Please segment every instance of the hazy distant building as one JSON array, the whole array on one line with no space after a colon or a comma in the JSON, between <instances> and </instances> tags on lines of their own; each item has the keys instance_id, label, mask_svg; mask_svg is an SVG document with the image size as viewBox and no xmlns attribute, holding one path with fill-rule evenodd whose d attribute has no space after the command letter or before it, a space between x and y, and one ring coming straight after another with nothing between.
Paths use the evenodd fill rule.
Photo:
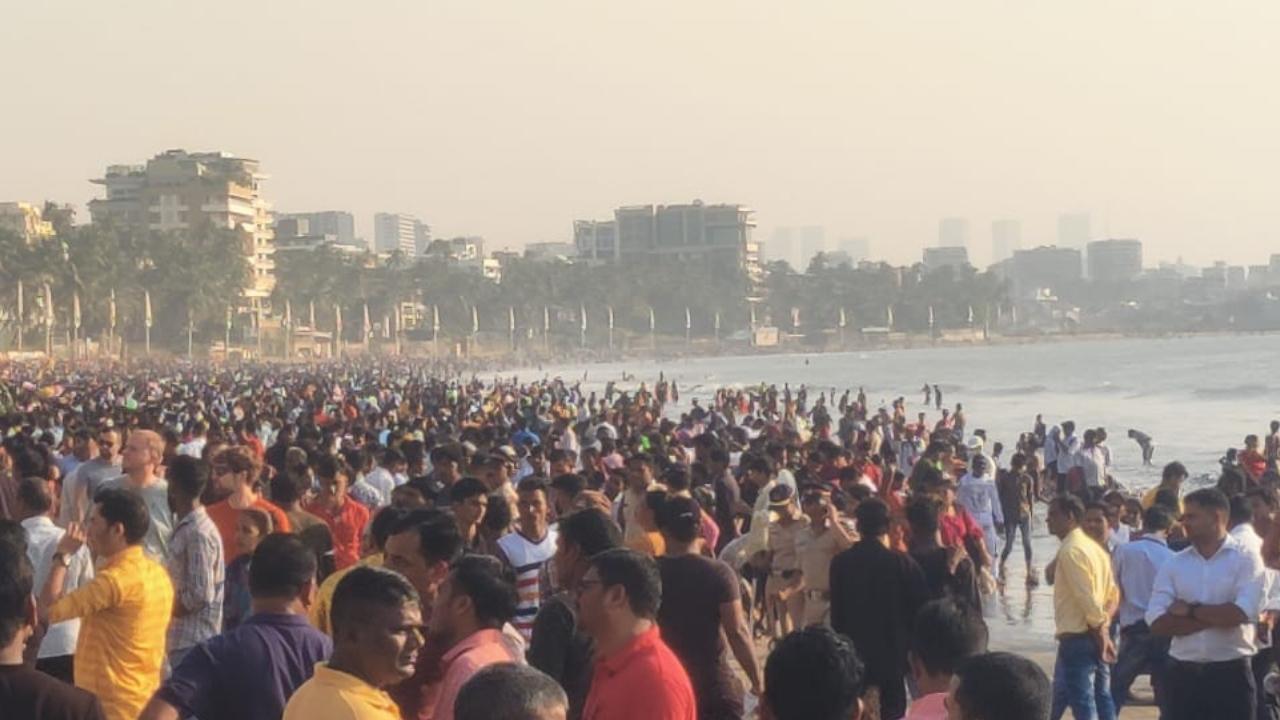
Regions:
<instances>
[{"instance_id":1,"label":"hazy distant building","mask_svg":"<svg viewBox=\"0 0 1280 720\"><path fill-rule=\"evenodd\" d=\"M1269 265L1251 265L1248 269L1248 276L1247 281L1249 289L1258 289L1270 287L1273 285L1271 270Z\"/></svg>"},{"instance_id":2,"label":"hazy distant building","mask_svg":"<svg viewBox=\"0 0 1280 720\"><path fill-rule=\"evenodd\" d=\"M1064 248L1053 246L1043 246L1032 249L1015 251L1012 256L1010 275L1015 296L1023 297L1028 296L1042 289L1058 292L1079 284L1082 278L1082 263L1080 250L1073 248Z\"/></svg>"},{"instance_id":3,"label":"hazy distant building","mask_svg":"<svg viewBox=\"0 0 1280 720\"><path fill-rule=\"evenodd\" d=\"M768 242L769 250L769 261L785 261L794 268L797 262L796 258L800 253L797 241L795 228L785 226L773 228Z\"/></svg>"},{"instance_id":4,"label":"hazy distant building","mask_svg":"<svg viewBox=\"0 0 1280 720\"><path fill-rule=\"evenodd\" d=\"M870 242L868 238L864 236L856 236L841 239L838 244L837 249L841 251L847 255L853 265L870 258Z\"/></svg>"},{"instance_id":5,"label":"hazy distant building","mask_svg":"<svg viewBox=\"0 0 1280 720\"><path fill-rule=\"evenodd\" d=\"M1067 248L1084 249L1092 237L1091 218L1088 213L1067 213L1059 215L1057 223L1057 247Z\"/></svg>"},{"instance_id":6,"label":"hazy distant building","mask_svg":"<svg viewBox=\"0 0 1280 720\"><path fill-rule=\"evenodd\" d=\"M754 276L759 273L761 246L751 238L755 226L753 211L741 205L729 204L708 205L695 201L689 204L624 206L615 210L612 227L605 222L577 221L574 227L575 244L579 249L595 247L595 253L585 253L592 259L614 262L655 259L666 259L679 262L697 261L741 267ZM609 248L609 234L615 234L616 249L612 254L600 251L602 247Z\"/></svg>"},{"instance_id":7,"label":"hazy distant building","mask_svg":"<svg viewBox=\"0 0 1280 720\"><path fill-rule=\"evenodd\" d=\"M799 245L800 253L797 259L796 269L803 272L818 253L826 253L829 249L827 242L824 228L820 226L806 226L799 229Z\"/></svg>"},{"instance_id":8,"label":"hazy distant building","mask_svg":"<svg viewBox=\"0 0 1280 720\"><path fill-rule=\"evenodd\" d=\"M344 211L319 211L315 212L285 213L276 213L276 221L278 230L281 222L292 220L305 221L308 230L305 234L331 236L333 243L350 246L364 245L355 238L354 218L351 213Z\"/></svg>"},{"instance_id":9,"label":"hazy distant building","mask_svg":"<svg viewBox=\"0 0 1280 720\"><path fill-rule=\"evenodd\" d=\"M573 259L576 255L576 243L554 242L538 242L525 245L524 257L531 260L544 261L550 261L564 259Z\"/></svg>"},{"instance_id":10,"label":"hazy distant building","mask_svg":"<svg viewBox=\"0 0 1280 720\"><path fill-rule=\"evenodd\" d=\"M991 228L992 250L991 263L997 263L1010 257L1014 251L1021 249L1021 224L1018 220L1002 219L993 222Z\"/></svg>"},{"instance_id":11,"label":"hazy distant building","mask_svg":"<svg viewBox=\"0 0 1280 720\"><path fill-rule=\"evenodd\" d=\"M968 248L969 244L969 223L967 219L956 217L943 218L939 223L937 247L943 248L954 247Z\"/></svg>"},{"instance_id":12,"label":"hazy distant building","mask_svg":"<svg viewBox=\"0 0 1280 720\"><path fill-rule=\"evenodd\" d=\"M617 223L614 219L606 221L574 221L574 243L577 255L579 259L590 261L617 261L619 257L619 248L617 228Z\"/></svg>"},{"instance_id":13,"label":"hazy distant building","mask_svg":"<svg viewBox=\"0 0 1280 720\"><path fill-rule=\"evenodd\" d=\"M216 152L191 153L178 149L156 155L144 165L113 165L108 167L104 177L91 181L106 187L106 197L89 201L90 215L93 223L113 222L135 227L161 231L189 229L204 222L236 232L250 264L253 280L243 296L250 307L264 306L274 286L274 245L270 206L260 193L260 181L267 176L260 174L258 161Z\"/></svg>"},{"instance_id":14,"label":"hazy distant building","mask_svg":"<svg viewBox=\"0 0 1280 720\"><path fill-rule=\"evenodd\" d=\"M374 251L380 253L388 253L398 250L411 257L418 253L418 244L419 228L422 224L417 218L411 215L395 213L376 213L374 217Z\"/></svg>"},{"instance_id":15,"label":"hazy distant building","mask_svg":"<svg viewBox=\"0 0 1280 720\"><path fill-rule=\"evenodd\" d=\"M0 202L0 228L9 230L23 239L28 243L32 243L54 236L54 229L52 223L44 218L41 206L35 204L20 202Z\"/></svg>"},{"instance_id":16,"label":"hazy distant building","mask_svg":"<svg viewBox=\"0 0 1280 720\"><path fill-rule=\"evenodd\" d=\"M1244 266L1233 265L1228 267L1226 273L1226 282L1227 288L1234 290L1239 290L1247 287L1246 270Z\"/></svg>"},{"instance_id":17,"label":"hazy distant building","mask_svg":"<svg viewBox=\"0 0 1280 720\"><path fill-rule=\"evenodd\" d=\"M1143 267L1142 243L1135 239L1109 239L1089 242L1087 248L1088 278L1095 283L1113 284L1124 283L1132 280L1141 274Z\"/></svg>"},{"instance_id":18,"label":"hazy distant building","mask_svg":"<svg viewBox=\"0 0 1280 720\"><path fill-rule=\"evenodd\" d=\"M969 265L968 253L966 248L962 246L951 246L947 247L940 247L924 248L922 260L925 271L931 271L945 267L951 267L957 270Z\"/></svg>"}]
</instances>

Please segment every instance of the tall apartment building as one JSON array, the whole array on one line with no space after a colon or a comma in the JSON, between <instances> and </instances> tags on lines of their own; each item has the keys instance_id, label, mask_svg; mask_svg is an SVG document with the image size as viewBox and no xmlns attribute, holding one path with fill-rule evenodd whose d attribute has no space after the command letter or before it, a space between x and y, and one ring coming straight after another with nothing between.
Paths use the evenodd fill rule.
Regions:
<instances>
[{"instance_id":1,"label":"tall apartment building","mask_svg":"<svg viewBox=\"0 0 1280 720\"><path fill-rule=\"evenodd\" d=\"M991 263L996 263L1009 258L1014 251L1021 249L1021 223L1017 220L1004 219L993 221L991 229L992 247Z\"/></svg>"},{"instance_id":2,"label":"tall apartment building","mask_svg":"<svg viewBox=\"0 0 1280 720\"><path fill-rule=\"evenodd\" d=\"M1080 282L1082 275L1081 252L1077 249L1052 246L1044 246L1031 249L1014 251L1012 258L1011 279L1015 296L1020 297L1030 296L1040 289L1047 289L1058 292L1076 285Z\"/></svg>"},{"instance_id":3,"label":"tall apartment building","mask_svg":"<svg viewBox=\"0 0 1280 720\"><path fill-rule=\"evenodd\" d=\"M207 222L216 227L235 231L251 268L252 280L243 297L250 309L265 306L274 285L274 238L270 205L261 194L260 183L267 177L260 172L258 161L218 152L188 152L177 148L155 156L142 165L111 165L103 177L90 181L105 186L107 197L90 200L89 209L93 223L115 222L135 227L164 231L188 229Z\"/></svg>"},{"instance_id":4,"label":"tall apartment building","mask_svg":"<svg viewBox=\"0 0 1280 720\"><path fill-rule=\"evenodd\" d=\"M418 239L421 227L426 227L415 217L407 214L391 213L376 213L374 217L374 252L387 253L397 250L411 256L418 254Z\"/></svg>"},{"instance_id":5,"label":"tall apartment building","mask_svg":"<svg viewBox=\"0 0 1280 720\"><path fill-rule=\"evenodd\" d=\"M360 245L355 236L354 223L354 217L350 212L342 211L319 211L315 212L279 213L275 215L277 223L289 220L305 221L308 232L303 234L332 237L332 242L342 245L351 246Z\"/></svg>"},{"instance_id":6,"label":"tall apartment building","mask_svg":"<svg viewBox=\"0 0 1280 720\"><path fill-rule=\"evenodd\" d=\"M44 219L42 209L38 204L20 202L0 202L0 228L6 229L20 236L28 243L33 243L53 236L54 230L52 223Z\"/></svg>"},{"instance_id":7,"label":"tall apartment building","mask_svg":"<svg viewBox=\"0 0 1280 720\"><path fill-rule=\"evenodd\" d=\"M966 247L960 246L943 246L943 247L923 248L922 262L925 270L930 271L944 267L951 267L955 269L960 269L970 264Z\"/></svg>"},{"instance_id":8,"label":"tall apartment building","mask_svg":"<svg viewBox=\"0 0 1280 720\"><path fill-rule=\"evenodd\" d=\"M761 245L751 237L756 224L751 209L735 204L707 205L699 201L687 204L626 206L616 209L613 221L577 221L574 225L574 238L581 257L611 262L661 258L679 262L708 262L740 267L753 277L760 275Z\"/></svg>"},{"instance_id":9,"label":"tall apartment building","mask_svg":"<svg viewBox=\"0 0 1280 720\"><path fill-rule=\"evenodd\" d=\"M1089 279L1095 282L1112 284L1130 281L1142 273L1143 265L1142 243L1135 239L1107 239L1088 243L1086 259Z\"/></svg>"}]
</instances>

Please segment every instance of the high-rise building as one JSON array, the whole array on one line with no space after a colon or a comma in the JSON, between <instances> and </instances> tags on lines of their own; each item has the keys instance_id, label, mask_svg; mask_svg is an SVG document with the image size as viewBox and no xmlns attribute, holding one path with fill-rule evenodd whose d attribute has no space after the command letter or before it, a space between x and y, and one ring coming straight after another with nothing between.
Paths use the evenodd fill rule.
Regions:
<instances>
[{"instance_id":1,"label":"high-rise building","mask_svg":"<svg viewBox=\"0 0 1280 720\"><path fill-rule=\"evenodd\" d=\"M305 221L308 231L302 235L331 236L334 243L349 246L365 245L365 243L356 240L354 226L354 218L351 213L344 211L319 211L315 212L279 213L275 215L278 228L282 222L289 220L298 220Z\"/></svg>"},{"instance_id":2,"label":"high-rise building","mask_svg":"<svg viewBox=\"0 0 1280 720\"><path fill-rule=\"evenodd\" d=\"M615 261L619 258L618 227L616 220L607 221L574 221L574 242L578 258L591 261Z\"/></svg>"},{"instance_id":3,"label":"high-rise building","mask_svg":"<svg viewBox=\"0 0 1280 720\"><path fill-rule=\"evenodd\" d=\"M800 253L795 228L783 226L774 228L767 243L770 251L769 261L785 261L794 268L797 262L797 257Z\"/></svg>"},{"instance_id":4,"label":"high-rise building","mask_svg":"<svg viewBox=\"0 0 1280 720\"><path fill-rule=\"evenodd\" d=\"M418 252L419 227L423 224L414 216L396 213L376 213L374 217L374 251L380 253L388 253L398 250L407 255L412 256Z\"/></svg>"},{"instance_id":5,"label":"high-rise building","mask_svg":"<svg viewBox=\"0 0 1280 720\"><path fill-rule=\"evenodd\" d=\"M238 235L252 271L252 282L243 295L250 308L264 306L274 286L274 245L270 205L261 195L259 182L267 177L260 173L258 161L218 152L191 153L178 149L159 154L142 165L111 165L104 177L91 181L106 187L106 198L91 199L89 206L92 223L112 222L154 230L183 230L208 222L214 227L233 230Z\"/></svg>"},{"instance_id":6,"label":"high-rise building","mask_svg":"<svg viewBox=\"0 0 1280 720\"><path fill-rule=\"evenodd\" d=\"M606 222L576 221L574 234L575 243L581 250L595 240L597 251L592 259L612 262L659 258L682 262L702 261L735 265L751 272L758 269L760 246L751 238L755 225L753 211L743 206L727 204L708 205L696 200L691 204L625 206L615 210L612 226ZM616 249L612 254L599 251L602 240L608 248L607 236L615 232Z\"/></svg>"},{"instance_id":7,"label":"high-rise building","mask_svg":"<svg viewBox=\"0 0 1280 720\"><path fill-rule=\"evenodd\" d=\"M936 247L944 248L951 247L960 247L967 248L969 244L969 224L967 218L949 217L940 220Z\"/></svg>"},{"instance_id":8,"label":"high-rise building","mask_svg":"<svg viewBox=\"0 0 1280 720\"><path fill-rule=\"evenodd\" d=\"M848 257L852 265L856 266L860 262L869 259L870 255L870 242L868 238L863 236L841 238L837 249L844 252Z\"/></svg>"},{"instance_id":9,"label":"high-rise building","mask_svg":"<svg viewBox=\"0 0 1280 720\"><path fill-rule=\"evenodd\" d=\"M1108 239L1088 242L1086 259L1088 268L1088 277L1093 282L1109 284L1126 282L1135 279L1142 271L1142 243L1135 239Z\"/></svg>"},{"instance_id":10,"label":"high-rise building","mask_svg":"<svg viewBox=\"0 0 1280 720\"><path fill-rule=\"evenodd\" d=\"M955 269L961 269L969 264L967 249L962 246L948 246L942 247L924 248L922 260L925 271L930 271L946 267L951 267Z\"/></svg>"},{"instance_id":11,"label":"high-rise building","mask_svg":"<svg viewBox=\"0 0 1280 720\"><path fill-rule=\"evenodd\" d=\"M41 207L32 203L22 202L0 202L0 229L6 229L16 234L30 244L54 236L54 229L52 223L44 219Z\"/></svg>"},{"instance_id":12,"label":"high-rise building","mask_svg":"<svg viewBox=\"0 0 1280 720\"><path fill-rule=\"evenodd\" d=\"M1014 251L1021 249L1021 224L1018 220L1008 219L994 220L991 227L992 247L991 263L997 263L1010 257Z\"/></svg>"},{"instance_id":13,"label":"high-rise building","mask_svg":"<svg viewBox=\"0 0 1280 720\"><path fill-rule=\"evenodd\" d=\"M1043 246L1032 249L1015 251L1012 256L1011 278L1015 296L1021 297L1028 296L1042 289L1058 292L1078 284L1082 276L1082 264L1080 251L1073 248L1062 248L1054 246Z\"/></svg>"},{"instance_id":14,"label":"high-rise building","mask_svg":"<svg viewBox=\"0 0 1280 720\"><path fill-rule=\"evenodd\" d=\"M1059 215L1057 223L1057 246L1063 248L1072 248L1083 250L1092 238L1091 218L1088 213L1066 213Z\"/></svg>"},{"instance_id":15,"label":"high-rise building","mask_svg":"<svg viewBox=\"0 0 1280 720\"><path fill-rule=\"evenodd\" d=\"M818 226L806 226L799 229L799 246L800 252L795 268L800 271L804 271L817 254L827 252L829 248L826 241L825 228Z\"/></svg>"}]
</instances>

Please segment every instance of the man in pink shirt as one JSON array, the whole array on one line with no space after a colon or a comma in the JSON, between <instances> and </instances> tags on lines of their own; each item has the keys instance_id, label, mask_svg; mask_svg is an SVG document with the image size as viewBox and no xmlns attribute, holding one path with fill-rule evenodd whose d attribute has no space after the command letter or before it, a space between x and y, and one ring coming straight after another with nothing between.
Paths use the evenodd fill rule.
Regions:
<instances>
[{"instance_id":1,"label":"man in pink shirt","mask_svg":"<svg viewBox=\"0 0 1280 720\"><path fill-rule=\"evenodd\" d=\"M492 664L522 661L520 654L504 636L501 627L514 616L518 600L513 573L499 561L491 556L469 555L456 561L449 575L439 589L430 618L429 635L442 647L448 648L441 658L443 676L431 720L453 720L455 701L462 686L479 670Z\"/></svg>"},{"instance_id":2,"label":"man in pink shirt","mask_svg":"<svg viewBox=\"0 0 1280 720\"><path fill-rule=\"evenodd\" d=\"M909 660L917 688L917 698L910 705L904 720L947 720L948 715L945 702L954 674L963 661L986 651L988 632L984 620L977 610L949 599L933 600L921 607L915 620Z\"/></svg>"}]
</instances>

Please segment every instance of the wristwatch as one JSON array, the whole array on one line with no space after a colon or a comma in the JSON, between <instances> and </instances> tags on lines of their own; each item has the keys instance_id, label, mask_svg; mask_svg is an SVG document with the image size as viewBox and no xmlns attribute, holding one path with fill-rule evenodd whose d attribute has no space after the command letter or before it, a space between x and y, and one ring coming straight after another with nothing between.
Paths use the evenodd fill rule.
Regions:
<instances>
[{"instance_id":1,"label":"wristwatch","mask_svg":"<svg viewBox=\"0 0 1280 720\"><path fill-rule=\"evenodd\" d=\"M70 556L60 552L57 552L52 557L53 561L61 565L65 568L69 568L71 560Z\"/></svg>"}]
</instances>

